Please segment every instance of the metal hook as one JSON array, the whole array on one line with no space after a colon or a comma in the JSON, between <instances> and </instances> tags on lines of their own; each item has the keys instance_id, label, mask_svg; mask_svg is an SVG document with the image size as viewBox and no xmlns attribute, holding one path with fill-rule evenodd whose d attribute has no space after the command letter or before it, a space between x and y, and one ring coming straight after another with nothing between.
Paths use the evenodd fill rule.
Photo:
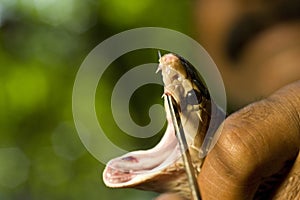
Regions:
<instances>
[{"instance_id":1,"label":"metal hook","mask_svg":"<svg viewBox=\"0 0 300 200\"><path fill-rule=\"evenodd\" d=\"M197 180L196 179L194 167L193 167L190 154L184 132L181 122L180 118L179 113L176 106L173 105L174 100L171 95L167 95L167 104L168 104L172 119L175 131L182 155L183 161L187 175L192 195L193 199L194 200L201 200L201 196L200 191Z\"/></svg>"}]
</instances>

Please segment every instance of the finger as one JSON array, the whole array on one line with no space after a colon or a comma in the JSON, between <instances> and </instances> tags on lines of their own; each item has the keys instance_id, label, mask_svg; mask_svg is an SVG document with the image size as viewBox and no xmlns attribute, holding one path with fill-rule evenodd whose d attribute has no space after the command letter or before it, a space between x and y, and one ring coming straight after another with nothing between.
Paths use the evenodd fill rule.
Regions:
<instances>
[{"instance_id":1,"label":"finger","mask_svg":"<svg viewBox=\"0 0 300 200\"><path fill-rule=\"evenodd\" d=\"M248 106L229 117L225 121L219 140L214 148L207 157L204 164L198 179L203 199L252 199L262 179L270 176L276 173L282 169L287 161L295 159L299 151L300 141L300 122L299 118L300 114L300 81L280 90L266 99Z\"/></svg>"}]
</instances>

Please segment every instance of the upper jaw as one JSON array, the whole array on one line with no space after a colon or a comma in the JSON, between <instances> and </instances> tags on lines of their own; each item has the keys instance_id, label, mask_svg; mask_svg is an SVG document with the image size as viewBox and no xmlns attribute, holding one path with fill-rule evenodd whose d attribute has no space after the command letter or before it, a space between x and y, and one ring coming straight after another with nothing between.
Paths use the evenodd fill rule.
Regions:
<instances>
[{"instance_id":1,"label":"upper jaw","mask_svg":"<svg viewBox=\"0 0 300 200\"><path fill-rule=\"evenodd\" d=\"M186 95L187 91L192 90L193 88L190 82L191 81L187 79L187 75L184 68L183 67L179 58L173 54L167 54L162 57L161 57L159 61L160 61L157 71L161 71L162 75L163 82L165 86L164 89L164 94L172 96L176 103L179 105L182 103Z\"/></svg>"}]
</instances>

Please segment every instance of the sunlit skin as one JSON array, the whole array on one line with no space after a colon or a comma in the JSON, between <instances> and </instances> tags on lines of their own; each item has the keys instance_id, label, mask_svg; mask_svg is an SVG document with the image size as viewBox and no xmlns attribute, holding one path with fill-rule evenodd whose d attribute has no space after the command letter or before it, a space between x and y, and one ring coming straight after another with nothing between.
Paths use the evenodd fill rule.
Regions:
<instances>
[{"instance_id":1,"label":"sunlit skin","mask_svg":"<svg viewBox=\"0 0 300 200\"><path fill-rule=\"evenodd\" d=\"M198 40L210 54L216 63L221 73L225 83L230 107L233 114L226 119L224 128L218 143L205 160L203 167L198 179L203 199L252 199L257 191L262 179L279 173L288 161L294 165L282 181L282 185L274 194L273 199L300 199L300 191L296 189L300 183L300 158L299 154L300 138L300 44L300 25L299 20L283 20L275 23L260 32L238 51L239 55L236 59L229 58L226 44L233 28L240 19L249 13L259 14L263 15L273 5L258 1L224 0L198 0L194 8L195 24L198 34ZM175 199L174 196L165 195L157 199Z\"/></svg>"}]
</instances>

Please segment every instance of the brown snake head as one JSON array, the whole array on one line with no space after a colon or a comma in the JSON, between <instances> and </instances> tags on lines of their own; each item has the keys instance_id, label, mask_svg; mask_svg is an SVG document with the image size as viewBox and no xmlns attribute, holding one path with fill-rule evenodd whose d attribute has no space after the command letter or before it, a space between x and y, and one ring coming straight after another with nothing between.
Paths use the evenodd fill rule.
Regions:
<instances>
[{"instance_id":1,"label":"brown snake head","mask_svg":"<svg viewBox=\"0 0 300 200\"><path fill-rule=\"evenodd\" d=\"M165 98L165 108L168 125L164 135L160 142L152 149L131 152L110 161L107 165L103 173L103 178L104 182L108 187L119 188L136 188L160 192L174 192L180 194L183 198L190 199L190 191L185 171L170 114ZM207 88L202 82L197 72L193 66L181 57L174 54L167 54L160 58L157 72L161 71L164 84L164 94L171 95L174 99L180 113L181 120L189 148L196 175L200 172L202 160L199 156L199 150L207 131L211 116L211 103L209 94Z\"/></svg>"}]
</instances>

